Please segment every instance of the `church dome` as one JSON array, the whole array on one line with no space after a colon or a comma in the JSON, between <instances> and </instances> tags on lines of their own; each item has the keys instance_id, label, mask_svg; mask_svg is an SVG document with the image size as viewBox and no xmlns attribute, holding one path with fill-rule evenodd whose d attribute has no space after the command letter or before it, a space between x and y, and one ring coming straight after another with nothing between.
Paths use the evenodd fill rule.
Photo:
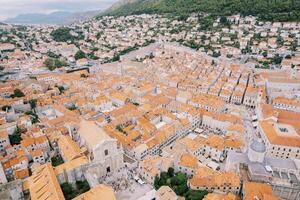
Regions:
<instances>
[{"instance_id":1,"label":"church dome","mask_svg":"<svg viewBox=\"0 0 300 200\"><path fill-rule=\"evenodd\" d=\"M262 142L258 140L254 140L251 144L250 147L251 149L257 152L264 153L266 151L266 147L265 146Z\"/></svg>"}]
</instances>

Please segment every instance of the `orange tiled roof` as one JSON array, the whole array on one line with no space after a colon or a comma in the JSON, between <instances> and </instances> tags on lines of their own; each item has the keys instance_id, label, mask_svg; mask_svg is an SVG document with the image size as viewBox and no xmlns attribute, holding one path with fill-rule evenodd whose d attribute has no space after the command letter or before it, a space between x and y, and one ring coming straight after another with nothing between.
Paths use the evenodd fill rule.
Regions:
<instances>
[{"instance_id":1,"label":"orange tiled roof","mask_svg":"<svg viewBox=\"0 0 300 200\"><path fill-rule=\"evenodd\" d=\"M261 200L278 200L280 199L273 195L272 189L271 185L269 185L264 183L250 182L246 182L244 185L244 199L247 200L251 200L255 199L255 197Z\"/></svg>"}]
</instances>

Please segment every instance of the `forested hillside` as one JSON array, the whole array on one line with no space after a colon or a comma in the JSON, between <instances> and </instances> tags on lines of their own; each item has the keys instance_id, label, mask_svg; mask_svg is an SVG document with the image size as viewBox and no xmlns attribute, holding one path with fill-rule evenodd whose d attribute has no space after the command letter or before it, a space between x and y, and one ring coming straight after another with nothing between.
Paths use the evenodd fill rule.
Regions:
<instances>
[{"instance_id":1,"label":"forested hillside","mask_svg":"<svg viewBox=\"0 0 300 200\"><path fill-rule=\"evenodd\" d=\"M220 16L221 15L230 15L239 13L245 16L248 15L259 16L262 20L279 21L295 21L300 19L300 0L137 0L132 3L129 3L110 10L108 14L113 15L122 15L141 14L146 13L150 14L157 13L161 14L164 13L172 13L178 15L186 15L192 12L205 12Z\"/></svg>"}]
</instances>

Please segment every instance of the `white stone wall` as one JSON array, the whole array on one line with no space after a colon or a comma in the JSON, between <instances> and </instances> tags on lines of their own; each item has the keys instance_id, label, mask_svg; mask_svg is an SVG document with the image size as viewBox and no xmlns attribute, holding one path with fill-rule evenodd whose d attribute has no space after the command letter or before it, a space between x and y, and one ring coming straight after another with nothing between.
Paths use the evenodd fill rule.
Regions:
<instances>
[{"instance_id":1,"label":"white stone wall","mask_svg":"<svg viewBox=\"0 0 300 200\"><path fill-rule=\"evenodd\" d=\"M120 147L118 149L117 140L113 139L109 139L103 141L99 144L93 149L93 154L94 158L93 161L101 162L103 170L101 170L104 174L108 173L108 167L110 171L111 172L115 172L119 170L119 169L123 167L123 151Z\"/></svg>"},{"instance_id":2,"label":"white stone wall","mask_svg":"<svg viewBox=\"0 0 300 200\"><path fill-rule=\"evenodd\" d=\"M267 156L273 156L281 158L293 158L300 159L300 148L295 146L288 146L271 144L260 126L258 126L260 134L266 146L267 154Z\"/></svg>"},{"instance_id":3,"label":"white stone wall","mask_svg":"<svg viewBox=\"0 0 300 200\"><path fill-rule=\"evenodd\" d=\"M10 145L10 143L8 137L6 138L1 138L0 141L0 151L3 151L4 150L6 146Z\"/></svg>"},{"instance_id":4,"label":"white stone wall","mask_svg":"<svg viewBox=\"0 0 300 200\"><path fill-rule=\"evenodd\" d=\"M284 110L296 112L300 112L300 107L292 106L294 105L284 104L275 103L273 104L274 108L275 108Z\"/></svg>"},{"instance_id":5,"label":"white stone wall","mask_svg":"<svg viewBox=\"0 0 300 200\"><path fill-rule=\"evenodd\" d=\"M196 190L206 190L210 192L214 192L223 194L227 194L229 192L236 194L238 194L240 189L240 185L239 187L223 186L209 187L199 187L192 185L190 185L191 189Z\"/></svg>"},{"instance_id":6,"label":"white stone wall","mask_svg":"<svg viewBox=\"0 0 300 200\"><path fill-rule=\"evenodd\" d=\"M250 107L256 107L257 102L257 98L250 96L249 97L246 93L243 103L243 104Z\"/></svg>"},{"instance_id":7,"label":"white stone wall","mask_svg":"<svg viewBox=\"0 0 300 200\"><path fill-rule=\"evenodd\" d=\"M227 128L230 124L229 122L225 122L216 120L209 116L205 115L204 114L202 121L202 125L208 127L212 129L215 129L226 130Z\"/></svg>"},{"instance_id":8,"label":"white stone wall","mask_svg":"<svg viewBox=\"0 0 300 200\"><path fill-rule=\"evenodd\" d=\"M148 183L152 185L154 184L154 180L156 175L154 176L152 175L155 175L150 173L146 170L144 169L146 168L140 167L139 168L139 173L140 177ZM158 176L160 175L158 174L157 174Z\"/></svg>"}]
</instances>

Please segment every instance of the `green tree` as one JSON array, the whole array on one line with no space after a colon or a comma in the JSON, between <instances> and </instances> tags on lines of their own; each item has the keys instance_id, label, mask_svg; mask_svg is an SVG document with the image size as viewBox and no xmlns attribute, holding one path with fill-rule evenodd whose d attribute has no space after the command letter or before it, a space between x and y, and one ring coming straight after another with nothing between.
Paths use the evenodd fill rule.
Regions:
<instances>
[{"instance_id":1,"label":"green tree","mask_svg":"<svg viewBox=\"0 0 300 200\"><path fill-rule=\"evenodd\" d=\"M175 174L177 175L175 176L179 184L183 184L187 183L187 175L184 173L178 172L180 173Z\"/></svg>"},{"instance_id":2,"label":"green tree","mask_svg":"<svg viewBox=\"0 0 300 200\"><path fill-rule=\"evenodd\" d=\"M38 116L34 111L30 110L25 113L25 114L30 116L31 118L32 125L33 124L40 122L39 121L39 117Z\"/></svg>"},{"instance_id":3,"label":"green tree","mask_svg":"<svg viewBox=\"0 0 300 200\"><path fill-rule=\"evenodd\" d=\"M94 52L92 52L88 54L87 57L93 60L97 60L100 58L96 56Z\"/></svg>"},{"instance_id":4,"label":"green tree","mask_svg":"<svg viewBox=\"0 0 300 200\"><path fill-rule=\"evenodd\" d=\"M90 190L90 187L87 181L85 180L83 181L76 181L76 184L77 192L80 194L84 193Z\"/></svg>"},{"instance_id":5,"label":"green tree","mask_svg":"<svg viewBox=\"0 0 300 200\"><path fill-rule=\"evenodd\" d=\"M49 58L45 60L44 63L45 67L46 67L51 71L55 70L56 68L60 68L67 65L65 61L63 60L62 60L55 58Z\"/></svg>"},{"instance_id":6,"label":"green tree","mask_svg":"<svg viewBox=\"0 0 300 200\"><path fill-rule=\"evenodd\" d=\"M120 55L114 55L112 59L113 62L119 61L120 59Z\"/></svg>"},{"instance_id":7,"label":"green tree","mask_svg":"<svg viewBox=\"0 0 300 200\"><path fill-rule=\"evenodd\" d=\"M6 111L8 108L8 110L12 107L9 105L4 105L3 107L2 105L2 109L1 107L2 111Z\"/></svg>"},{"instance_id":8,"label":"green tree","mask_svg":"<svg viewBox=\"0 0 300 200\"><path fill-rule=\"evenodd\" d=\"M265 59L268 55L268 52L266 51L265 50L262 54L264 58L265 56Z\"/></svg>"},{"instance_id":9,"label":"green tree","mask_svg":"<svg viewBox=\"0 0 300 200\"><path fill-rule=\"evenodd\" d=\"M174 1L170 0L151 0L153 1L145 0L139 0L131 3L122 5L115 9L103 13L102 15L115 15L117 16L124 15L143 14L141 13L150 14L154 13L161 14L168 14L171 16L176 16L180 17L184 20L188 17L190 13L204 12L212 15L219 16L228 16L240 13L243 16L247 16L249 15L256 16L263 20L272 21L296 21L300 19L299 10L300 5L300 1L290 0L281 1L275 0L228 0L224 1L214 0L178 0Z\"/></svg>"},{"instance_id":10,"label":"green tree","mask_svg":"<svg viewBox=\"0 0 300 200\"><path fill-rule=\"evenodd\" d=\"M277 45L282 46L284 43L284 41L282 37L280 36L278 36L277 39Z\"/></svg>"},{"instance_id":11,"label":"green tree","mask_svg":"<svg viewBox=\"0 0 300 200\"><path fill-rule=\"evenodd\" d=\"M26 95L19 89L15 89L13 94L11 96L12 98L19 97L23 97Z\"/></svg>"},{"instance_id":12,"label":"green tree","mask_svg":"<svg viewBox=\"0 0 300 200\"><path fill-rule=\"evenodd\" d=\"M167 184L167 179L165 179L161 177L160 176L159 182L159 186L162 186Z\"/></svg>"},{"instance_id":13,"label":"green tree","mask_svg":"<svg viewBox=\"0 0 300 200\"><path fill-rule=\"evenodd\" d=\"M58 86L58 88L61 95L64 91L66 89L62 86Z\"/></svg>"},{"instance_id":14,"label":"green tree","mask_svg":"<svg viewBox=\"0 0 300 200\"><path fill-rule=\"evenodd\" d=\"M50 51L47 52L48 57L54 58L58 58L60 57L56 54Z\"/></svg>"},{"instance_id":15,"label":"green tree","mask_svg":"<svg viewBox=\"0 0 300 200\"><path fill-rule=\"evenodd\" d=\"M103 33L101 32L98 32L96 35L96 39L97 37L98 41Z\"/></svg>"},{"instance_id":16,"label":"green tree","mask_svg":"<svg viewBox=\"0 0 300 200\"><path fill-rule=\"evenodd\" d=\"M230 21L226 18L228 17L222 16L220 18L220 23L224 25L225 26L230 26Z\"/></svg>"},{"instance_id":17,"label":"green tree","mask_svg":"<svg viewBox=\"0 0 300 200\"><path fill-rule=\"evenodd\" d=\"M75 37L71 35L70 30L71 32L71 29L66 27L62 27L52 31L50 35L52 36L55 41L60 42L74 41L75 39Z\"/></svg>"},{"instance_id":18,"label":"green tree","mask_svg":"<svg viewBox=\"0 0 300 200\"><path fill-rule=\"evenodd\" d=\"M10 144L13 145L21 144L19 143L22 141L21 134L22 132L21 128L20 128L17 126L12 135L9 135Z\"/></svg>"},{"instance_id":19,"label":"green tree","mask_svg":"<svg viewBox=\"0 0 300 200\"><path fill-rule=\"evenodd\" d=\"M262 68L265 69L270 69L270 66L268 62L263 62Z\"/></svg>"},{"instance_id":20,"label":"green tree","mask_svg":"<svg viewBox=\"0 0 300 200\"><path fill-rule=\"evenodd\" d=\"M201 38L202 43L203 42L207 39L206 35L202 35Z\"/></svg>"},{"instance_id":21,"label":"green tree","mask_svg":"<svg viewBox=\"0 0 300 200\"><path fill-rule=\"evenodd\" d=\"M64 163L64 162L61 156L59 155L56 156L51 158L51 162L53 167L55 167Z\"/></svg>"},{"instance_id":22,"label":"green tree","mask_svg":"<svg viewBox=\"0 0 300 200\"><path fill-rule=\"evenodd\" d=\"M66 182L66 183L61 184L61 188L63 192L64 196L66 200L70 200L76 197L81 194L86 192L90 190L90 187L87 181L85 180L83 181L76 181L76 186L75 188L70 184Z\"/></svg>"},{"instance_id":23,"label":"green tree","mask_svg":"<svg viewBox=\"0 0 300 200\"><path fill-rule=\"evenodd\" d=\"M293 70L295 67L295 65L293 63L291 67Z\"/></svg>"},{"instance_id":24,"label":"green tree","mask_svg":"<svg viewBox=\"0 0 300 200\"><path fill-rule=\"evenodd\" d=\"M204 191L198 190L189 190L185 195L186 200L200 200L204 198L208 193L207 191L203 190Z\"/></svg>"},{"instance_id":25,"label":"green tree","mask_svg":"<svg viewBox=\"0 0 300 200\"><path fill-rule=\"evenodd\" d=\"M73 111L78 109L75 104L73 104L69 107L68 108L69 110Z\"/></svg>"},{"instance_id":26,"label":"green tree","mask_svg":"<svg viewBox=\"0 0 300 200\"><path fill-rule=\"evenodd\" d=\"M168 170L168 172L167 172L169 177L173 177L174 175L174 168L170 167Z\"/></svg>"},{"instance_id":27,"label":"green tree","mask_svg":"<svg viewBox=\"0 0 300 200\"><path fill-rule=\"evenodd\" d=\"M283 58L280 56L278 55L280 54L277 54L273 57L272 62L277 65L281 64Z\"/></svg>"},{"instance_id":28,"label":"green tree","mask_svg":"<svg viewBox=\"0 0 300 200\"><path fill-rule=\"evenodd\" d=\"M182 44L184 44L184 45L189 47L193 49L197 49L197 51L200 47L201 46L194 41L195 40L191 40L189 41L188 41Z\"/></svg>"},{"instance_id":29,"label":"green tree","mask_svg":"<svg viewBox=\"0 0 300 200\"><path fill-rule=\"evenodd\" d=\"M83 78L87 78L89 76L85 74L81 74L80 77Z\"/></svg>"},{"instance_id":30,"label":"green tree","mask_svg":"<svg viewBox=\"0 0 300 200\"><path fill-rule=\"evenodd\" d=\"M180 172L175 174L173 168L169 168L167 172L162 172L161 171L160 176L156 176L154 180L154 187L157 191L161 186L165 185L169 186L176 194L180 196L184 196L187 200L199 200L203 198L208 192L206 191L190 190L187 184L187 180L188 178L186 174Z\"/></svg>"},{"instance_id":31,"label":"green tree","mask_svg":"<svg viewBox=\"0 0 300 200\"><path fill-rule=\"evenodd\" d=\"M81 50L77 51L77 53L75 55L75 60L80 60L78 59L86 58L86 54Z\"/></svg>"},{"instance_id":32,"label":"green tree","mask_svg":"<svg viewBox=\"0 0 300 200\"><path fill-rule=\"evenodd\" d=\"M72 185L67 182L66 182L62 184L61 183L61 188L63 192L64 196L66 200L70 200L76 197L77 193L72 186Z\"/></svg>"},{"instance_id":33,"label":"green tree","mask_svg":"<svg viewBox=\"0 0 300 200\"><path fill-rule=\"evenodd\" d=\"M29 100L29 103L31 107L31 109L35 109L37 104L37 99L33 99Z\"/></svg>"},{"instance_id":34,"label":"green tree","mask_svg":"<svg viewBox=\"0 0 300 200\"><path fill-rule=\"evenodd\" d=\"M160 187L159 182L159 178L156 174L154 181L154 187L157 191Z\"/></svg>"},{"instance_id":35,"label":"green tree","mask_svg":"<svg viewBox=\"0 0 300 200\"><path fill-rule=\"evenodd\" d=\"M200 23L200 30L208 30L212 29L213 24L215 20L215 17L211 16L208 16L204 18L201 18Z\"/></svg>"},{"instance_id":36,"label":"green tree","mask_svg":"<svg viewBox=\"0 0 300 200\"><path fill-rule=\"evenodd\" d=\"M290 49L292 51L296 51L298 46L298 45L297 41L293 41L291 44Z\"/></svg>"},{"instance_id":37,"label":"green tree","mask_svg":"<svg viewBox=\"0 0 300 200\"><path fill-rule=\"evenodd\" d=\"M227 18L225 16L221 16L220 19L220 23L224 24L227 23Z\"/></svg>"},{"instance_id":38,"label":"green tree","mask_svg":"<svg viewBox=\"0 0 300 200\"><path fill-rule=\"evenodd\" d=\"M177 195L182 196L187 192L188 192L189 188L188 188L187 184L181 184L173 187L174 189L174 191Z\"/></svg>"}]
</instances>

